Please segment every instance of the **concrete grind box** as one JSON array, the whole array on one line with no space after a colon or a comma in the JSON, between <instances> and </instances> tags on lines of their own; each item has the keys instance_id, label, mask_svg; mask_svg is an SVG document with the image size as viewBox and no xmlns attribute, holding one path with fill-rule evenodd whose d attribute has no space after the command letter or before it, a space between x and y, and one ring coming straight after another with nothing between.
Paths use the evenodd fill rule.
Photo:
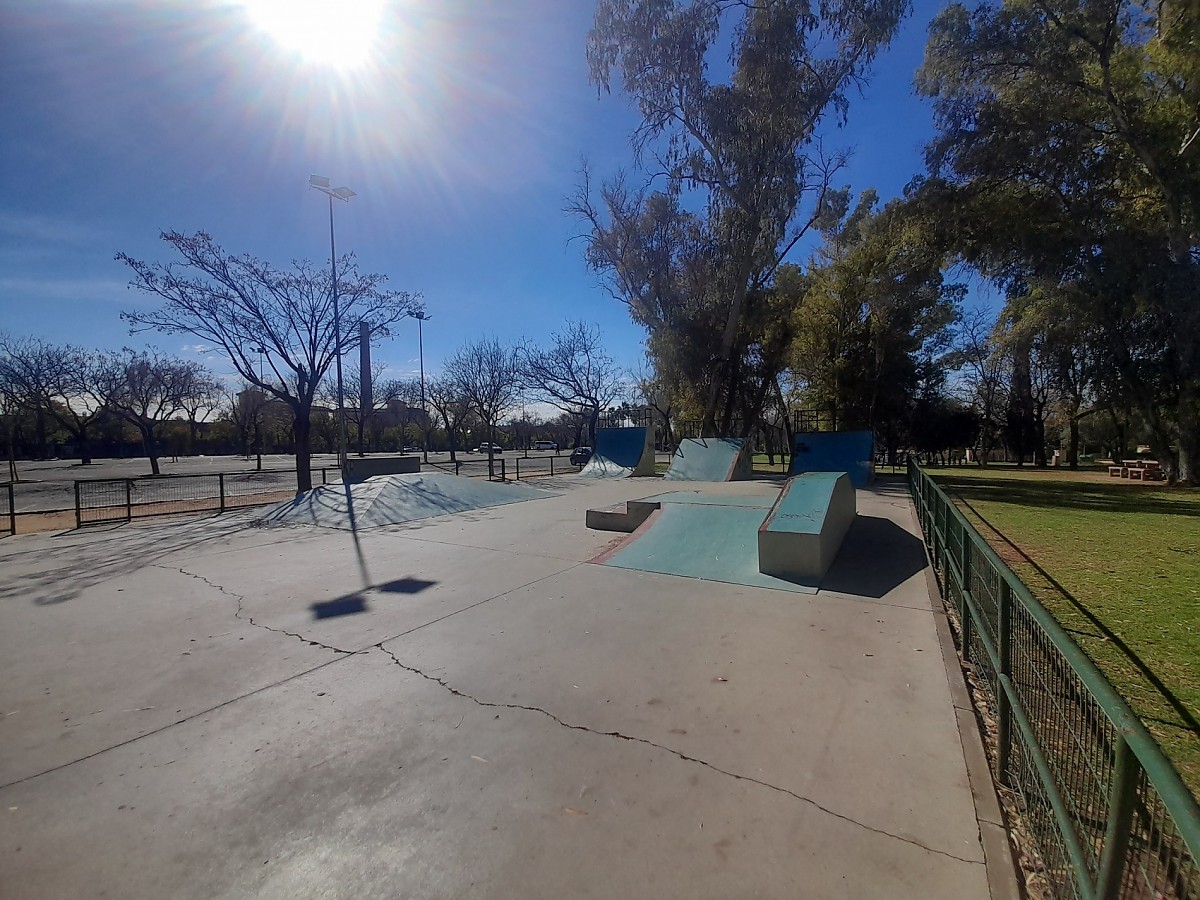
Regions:
<instances>
[{"instance_id":1,"label":"concrete grind box","mask_svg":"<svg viewBox=\"0 0 1200 900\"><path fill-rule=\"evenodd\" d=\"M795 476L789 480L758 531L759 569L762 573L789 580L822 578L830 567L856 515L855 488L848 473L821 472Z\"/></svg>"}]
</instances>

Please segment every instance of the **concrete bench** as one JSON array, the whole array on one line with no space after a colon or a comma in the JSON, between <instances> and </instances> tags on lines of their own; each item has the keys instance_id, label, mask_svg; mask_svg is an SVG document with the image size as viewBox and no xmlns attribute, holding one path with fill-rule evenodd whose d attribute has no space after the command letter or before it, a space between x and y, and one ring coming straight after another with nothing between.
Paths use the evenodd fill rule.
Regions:
<instances>
[{"instance_id":1,"label":"concrete bench","mask_svg":"<svg viewBox=\"0 0 1200 900\"><path fill-rule=\"evenodd\" d=\"M848 473L815 472L796 476L789 480L758 531L759 569L762 573L789 580L821 578L832 563L856 515L855 488Z\"/></svg>"}]
</instances>

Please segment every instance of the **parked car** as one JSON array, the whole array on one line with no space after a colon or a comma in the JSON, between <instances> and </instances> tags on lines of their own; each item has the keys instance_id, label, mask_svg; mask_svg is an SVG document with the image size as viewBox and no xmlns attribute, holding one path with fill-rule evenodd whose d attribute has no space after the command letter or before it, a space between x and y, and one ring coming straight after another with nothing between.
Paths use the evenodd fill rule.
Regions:
<instances>
[{"instance_id":1,"label":"parked car","mask_svg":"<svg viewBox=\"0 0 1200 900\"><path fill-rule=\"evenodd\" d=\"M475 452L483 454L499 454L504 452L502 447L498 445L485 442L479 445Z\"/></svg>"},{"instance_id":2,"label":"parked car","mask_svg":"<svg viewBox=\"0 0 1200 900\"><path fill-rule=\"evenodd\" d=\"M585 446L579 446L573 450L570 457L570 461L573 465L582 466L589 461L593 454L592 448Z\"/></svg>"},{"instance_id":3,"label":"parked car","mask_svg":"<svg viewBox=\"0 0 1200 900\"><path fill-rule=\"evenodd\" d=\"M552 441L535 441L532 446L532 449L536 451L556 451L559 449L557 443Z\"/></svg>"}]
</instances>

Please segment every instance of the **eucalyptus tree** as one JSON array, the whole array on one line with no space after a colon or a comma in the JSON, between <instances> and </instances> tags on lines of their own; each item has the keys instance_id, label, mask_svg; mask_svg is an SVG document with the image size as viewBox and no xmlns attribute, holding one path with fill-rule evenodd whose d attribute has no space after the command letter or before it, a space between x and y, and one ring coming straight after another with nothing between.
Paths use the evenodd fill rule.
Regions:
<instances>
[{"instance_id":1,"label":"eucalyptus tree","mask_svg":"<svg viewBox=\"0 0 1200 900\"><path fill-rule=\"evenodd\" d=\"M298 491L312 488L310 462L313 402L324 377L339 356L357 348L362 324L370 336L387 335L392 324L423 309L419 298L406 292L385 291L386 275L360 274L352 254L340 257L336 265L336 285L328 268L297 260L286 270L250 256L228 253L205 232L190 234L172 231L160 235L181 259L167 264L141 262L123 253L116 256L133 270L131 287L166 301L157 309L137 309L121 313L133 333L152 329L169 334L187 333L200 339L228 358L242 380L286 403L293 415ZM340 328L335 329L334 304L340 306Z\"/></svg>"},{"instance_id":2,"label":"eucalyptus tree","mask_svg":"<svg viewBox=\"0 0 1200 900\"><path fill-rule=\"evenodd\" d=\"M835 0L817 5L806 0L776 0L758 4L735 0L600 0L586 51L593 81L605 92L615 85L626 93L642 118L632 142L646 174L664 180L662 190L632 189L619 177L593 197L586 177L570 207L588 228L588 262L648 329L651 354L687 343L697 352L673 355L686 365L686 382L703 388L701 415L708 432L728 432L755 367L744 364L756 353L761 337L750 329L753 297L769 288L775 271L804 234L827 213L836 193L831 182L844 159L824 157L815 138L820 124L832 114L845 116L849 90L862 82L875 55L891 40L907 4L902 0ZM722 45L727 50L728 68L720 62Z\"/></svg>"},{"instance_id":3,"label":"eucalyptus tree","mask_svg":"<svg viewBox=\"0 0 1200 900\"><path fill-rule=\"evenodd\" d=\"M962 253L993 277L1061 293L1097 362L1092 391L1112 393L1147 423L1155 450L1173 475L1194 482L1200 441L1200 250L1200 67L1194 39L1200 28L1200 8L1184 3L1151 4L1126 0L1012 0L946 8L934 22L918 86L936 99L939 134L928 151L931 171L955 206Z\"/></svg>"}]
</instances>

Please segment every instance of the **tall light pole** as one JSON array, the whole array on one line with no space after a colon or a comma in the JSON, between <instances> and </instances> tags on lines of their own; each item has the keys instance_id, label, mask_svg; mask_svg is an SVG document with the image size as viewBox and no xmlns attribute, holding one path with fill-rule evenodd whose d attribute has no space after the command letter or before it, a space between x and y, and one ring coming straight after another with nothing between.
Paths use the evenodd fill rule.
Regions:
<instances>
[{"instance_id":1,"label":"tall light pole","mask_svg":"<svg viewBox=\"0 0 1200 900\"><path fill-rule=\"evenodd\" d=\"M418 320L419 343L420 386L421 390L421 406L424 419L423 424L423 455L424 463L428 464L428 439L430 428L430 423L426 400L424 368L423 363L423 322L431 318L423 310L412 315Z\"/></svg>"},{"instance_id":2,"label":"tall light pole","mask_svg":"<svg viewBox=\"0 0 1200 900\"><path fill-rule=\"evenodd\" d=\"M343 387L342 352L335 245L333 199L347 201L357 193L345 186L332 188L330 181L327 177L312 175L309 180L309 186L326 194L329 199L330 240L331 250L331 288L334 316L338 416L339 428L339 467L344 481L346 477L346 452L347 442Z\"/></svg>"}]
</instances>

